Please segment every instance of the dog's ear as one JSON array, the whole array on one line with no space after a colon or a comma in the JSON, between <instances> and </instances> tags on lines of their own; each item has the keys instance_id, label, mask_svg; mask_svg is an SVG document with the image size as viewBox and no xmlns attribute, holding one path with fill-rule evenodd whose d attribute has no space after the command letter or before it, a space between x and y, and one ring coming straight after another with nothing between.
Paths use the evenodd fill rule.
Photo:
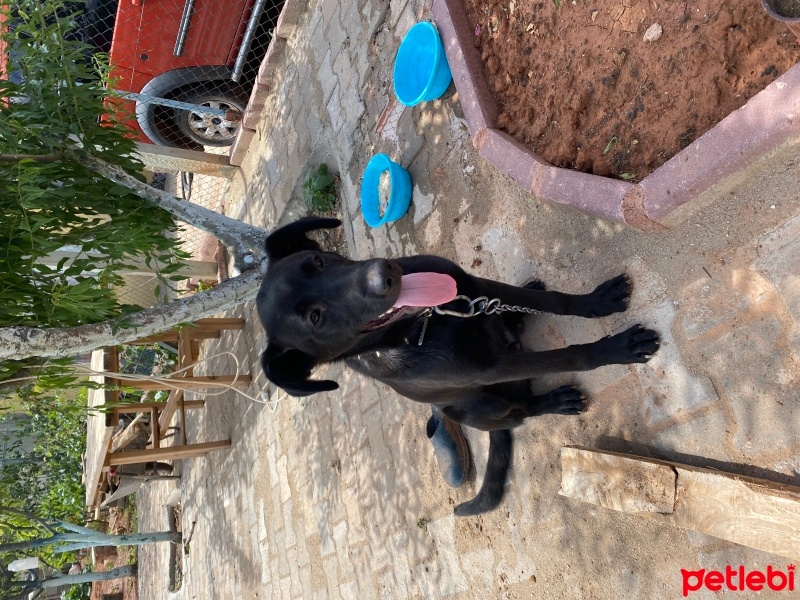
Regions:
<instances>
[{"instance_id":1,"label":"dog's ear","mask_svg":"<svg viewBox=\"0 0 800 600\"><path fill-rule=\"evenodd\" d=\"M295 253L305 250L320 250L320 246L314 241L309 239L305 234L310 231L321 229L329 229L339 227L341 223L340 219L328 218L305 217L281 228L272 233L266 240L266 250L270 260L275 261Z\"/></svg>"},{"instance_id":2,"label":"dog's ear","mask_svg":"<svg viewBox=\"0 0 800 600\"><path fill-rule=\"evenodd\" d=\"M307 353L294 349L283 349L274 344L268 344L266 350L262 353L261 360L262 367L267 378L273 383L293 396L308 396L315 393L335 390L339 387L336 382L327 380L310 380L311 371L316 364L315 359Z\"/></svg>"}]
</instances>

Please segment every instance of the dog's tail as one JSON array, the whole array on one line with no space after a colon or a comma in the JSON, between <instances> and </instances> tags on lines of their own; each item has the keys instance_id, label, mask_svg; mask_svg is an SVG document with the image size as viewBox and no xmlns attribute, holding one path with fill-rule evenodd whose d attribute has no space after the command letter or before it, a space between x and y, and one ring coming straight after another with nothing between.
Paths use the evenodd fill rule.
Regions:
<instances>
[{"instance_id":1,"label":"dog's tail","mask_svg":"<svg viewBox=\"0 0 800 600\"><path fill-rule=\"evenodd\" d=\"M483 484L478 494L471 500L456 507L455 512L456 516L472 516L493 510L499 505L502 499L507 475L510 465L512 446L512 437L510 429L490 431L490 441L488 461Z\"/></svg>"}]
</instances>

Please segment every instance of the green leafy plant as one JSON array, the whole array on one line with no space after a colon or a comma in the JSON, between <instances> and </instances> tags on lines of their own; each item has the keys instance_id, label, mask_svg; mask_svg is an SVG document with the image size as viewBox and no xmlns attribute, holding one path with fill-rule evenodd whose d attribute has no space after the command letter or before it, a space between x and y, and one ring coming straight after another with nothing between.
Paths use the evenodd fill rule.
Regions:
<instances>
[{"instance_id":1,"label":"green leafy plant","mask_svg":"<svg viewBox=\"0 0 800 600\"><path fill-rule=\"evenodd\" d=\"M113 88L106 57L75 36L75 4L57 0L0 0L4 26L0 30L3 46L15 49L8 69L17 75L13 81L0 77L0 203L0 326L73 327L110 319L124 328L128 316L140 308L118 300L117 291L126 284L121 272L142 261L155 269L161 288L171 288L182 276L177 273L188 255L181 250L173 234L178 227L168 212L148 206L131 188L101 176L81 163L79 158L90 153L144 182L143 165L136 159L134 142L108 101ZM42 370L39 360L0 363L0 381ZM68 365L63 364L60 373L65 373Z\"/></svg>"},{"instance_id":2,"label":"green leafy plant","mask_svg":"<svg viewBox=\"0 0 800 600\"><path fill-rule=\"evenodd\" d=\"M603 151L603 155L606 155L611 150L614 145L618 140L617 136L612 136Z\"/></svg>"},{"instance_id":3,"label":"green leafy plant","mask_svg":"<svg viewBox=\"0 0 800 600\"><path fill-rule=\"evenodd\" d=\"M319 165L318 169L306 178L302 185L304 192L304 200L309 209L319 212L329 212L334 208L336 201L336 180L329 172L327 165L323 163Z\"/></svg>"}]
</instances>

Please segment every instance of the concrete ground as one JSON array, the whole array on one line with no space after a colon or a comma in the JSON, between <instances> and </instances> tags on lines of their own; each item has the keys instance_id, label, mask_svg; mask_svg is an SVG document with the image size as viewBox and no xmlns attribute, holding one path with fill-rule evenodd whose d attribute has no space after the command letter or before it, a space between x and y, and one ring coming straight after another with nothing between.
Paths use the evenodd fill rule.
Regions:
<instances>
[{"instance_id":1,"label":"concrete ground","mask_svg":"<svg viewBox=\"0 0 800 600\"><path fill-rule=\"evenodd\" d=\"M351 257L390 256L424 252L445 255L478 275L520 284L533 274L553 289L581 294L620 272L631 275L635 288L629 312L598 320L543 316L529 326L527 345L538 350L590 341L638 322L660 331L663 349L647 365L606 367L593 372L552 378L541 386L575 383L588 393L590 409L580 417L545 416L517 429L514 465L502 507L480 518L454 519L453 506L471 497L482 479L488 436L469 429L477 476L455 491L442 482L423 430L429 410L335 364L323 374L340 382L340 390L302 400L286 398L266 384L257 360L266 340L251 303L230 313L249 319L246 328L205 344L204 353L232 350L255 381L246 393L270 392L278 401L275 411L230 392L207 399L206 409L189 417L189 438L200 441L230 436L231 450L184 462L178 493L170 482L156 484L139 494L141 530L166 527L165 502L181 500L184 536L190 536L180 592L167 592L168 557L165 548L143 548L140 557L140 597L197 599L540 598L564 599L679 598L682 569L786 567L789 560L699 534L560 497L559 448L568 444L631 451L800 485L800 275L800 162L796 147L770 157L722 195L707 200L679 227L664 233L643 233L538 202L484 162L473 150L454 88L441 100L403 111L391 104L391 62L402 34L425 13L422 0L311 0L298 32L287 44L287 65L276 97L267 104L225 212L268 229L301 214L300 185L306 173L323 161L340 175L346 237ZM415 187L410 213L394 225L375 230L366 227L358 207L359 178L372 153L384 150L409 168ZM209 369L220 374L234 367L229 358L220 358ZM785 593L764 592L759 597L790 597ZM691 597L718 597L700 591Z\"/></svg>"}]
</instances>

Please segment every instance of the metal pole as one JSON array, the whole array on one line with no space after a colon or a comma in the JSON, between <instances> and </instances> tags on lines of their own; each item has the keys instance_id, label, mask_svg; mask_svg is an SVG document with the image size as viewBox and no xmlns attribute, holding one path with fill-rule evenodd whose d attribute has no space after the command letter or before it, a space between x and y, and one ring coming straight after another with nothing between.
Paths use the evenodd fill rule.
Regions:
<instances>
[{"instance_id":1,"label":"metal pole","mask_svg":"<svg viewBox=\"0 0 800 600\"><path fill-rule=\"evenodd\" d=\"M253 8L252 13L248 21L247 27L235 63L231 77L234 82L239 82L244 69L245 61L253 41L258 23L265 6L265 0L257 0Z\"/></svg>"},{"instance_id":2,"label":"metal pole","mask_svg":"<svg viewBox=\"0 0 800 600\"><path fill-rule=\"evenodd\" d=\"M176 58L182 55L191 22L191 18L194 11L194 4L195 0L186 0L182 14L175 46L173 53Z\"/></svg>"},{"instance_id":3,"label":"metal pole","mask_svg":"<svg viewBox=\"0 0 800 600\"><path fill-rule=\"evenodd\" d=\"M123 98L147 104L152 104L170 107L202 114L205 114L227 118L228 111L222 109L163 98L138 93L128 92L122 92L117 94ZM239 117L227 120L237 120L241 117ZM238 111L235 112L238 116Z\"/></svg>"}]
</instances>

